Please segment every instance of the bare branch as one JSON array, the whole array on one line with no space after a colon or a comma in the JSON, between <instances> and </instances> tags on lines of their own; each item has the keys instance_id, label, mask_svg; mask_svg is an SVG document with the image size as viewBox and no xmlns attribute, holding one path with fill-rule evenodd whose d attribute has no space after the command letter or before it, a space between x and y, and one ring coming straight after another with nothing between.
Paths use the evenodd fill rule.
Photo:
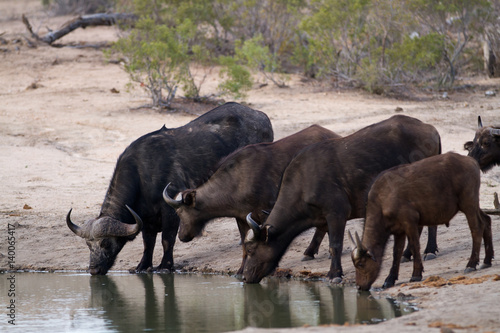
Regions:
<instances>
[{"instance_id":1,"label":"bare branch","mask_svg":"<svg viewBox=\"0 0 500 333\"><path fill-rule=\"evenodd\" d=\"M133 14L122 13L112 14L99 13L97 14L79 16L65 23L59 30L51 31L44 36L40 36L34 32L30 23L26 16L22 14L22 20L32 37L39 41L50 44L78 28L85 28L88 26L110 26L122 22L132 23L137 20L137 16Z\"/></svg>"}]
</instances>

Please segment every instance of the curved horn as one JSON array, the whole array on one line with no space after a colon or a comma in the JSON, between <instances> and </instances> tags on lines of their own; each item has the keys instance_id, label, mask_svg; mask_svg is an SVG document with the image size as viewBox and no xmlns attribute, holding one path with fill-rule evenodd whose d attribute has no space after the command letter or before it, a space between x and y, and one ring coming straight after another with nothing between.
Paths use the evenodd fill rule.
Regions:
<instances>
[{"instance_id":1,"label":"curved horn","mask_svg":"<svg viewBox=\"0 0 500 333\"><path fill-rule=\"evenodd\" d=\"M171 183L168 183L163 192L163 198L165 202L173 208L175 209L179 208L182 204L182 200L176 200L170 197L168 194L167 190Z\"/></svg>"},{"instance_id":2,"label":"curved horn","mask_svg":"<svg viewBox=\"0 0 500 333\"><path fill-rule=\"evenodd\" d=\"M127 236L130 236L138 234L142 229L143 223L142 219L138 216L138 214L127 205L126 206L126 207L133 216L136 222L134 225L127 224L127 226L126 228L129 233L128 232Z\"/></svg>"},{"instance_id":3,"label":"curved horn","mask_svg":"<svg viewBox=\"0 0 500 333\"><path fill-rule=\"evenodd\" d=\"M143 222L136 212L127 205L125 206L135 219L136 223L134 224L124 223L117 219L110 217L103 217L95 220L92 226L91 236L92 238L109 237L127 237L134 236L142 230Z\"/></svg>"},{"instance_id":4,"label":"curved horn","mask_svg":"<svg viewBox=\"0 0 500 333\"><path fill-rule=\"evenodd\" d=\"M361 241L359 236L357 232L357 231L355 232L356 246L360 249L364 249L364 248Z\"/></svg>"},{"instance_id":5,"label":"curved horn","mask_svg":"<svg viewBox=\"0 0 500 333\"><path fill-rule=\"evenodd\" d=\"M348 231L348 235L351 242L354 246L357 246L356 242L354 240L350 231L349 229Z\"/></svg>"},{"instance_id":6,"label":"curved horn","mask_svg":"<svg viewBox=\"0 0 500 333\"><path fill-rule=\"evenodd\" d=\"M249 226L254 233L256 238L260 235L261 229L257 222L254 221L251 216L252 213L249 213L246 218L246 220Z\"/></svg>"},{"instance_id":7,"label":"curved horn","mask_svg":"<svg viewBox=\"0 0 500 333\"><path fill-rule=\"evenodd\" d=\"M68 213L66 219L67 226L68 226L70 230L78 236L81 237L83 237L83 233L82 228L78 226L72 222L70 217L72 210L72 208L71 208Z\"/></svg>"},{"instance_id":8,"label":"curved horn","mask_svg":"<svg viewBox=\"0 0 500 333\"><path fill-rule=\"evenodd\" d=\"M495 128L491 128L490 130L490 134L493 136L500 136L500 129Z\"/></svg>"},{"instance_id":9,"label":"curved horn","mask_svg":"<svg viewBox=\"0 0 500 333\"><path fill-rule=\"evenodd\" d=\"M481 118L482 117L478 116L478 129L481 129L483 127Z\"/></svg>"},{"instance_id":10,"label":"curved horn","mask_svg":"<svg viewBox=\"0 0 500 333\"><path fill-rule=\"evenodd\" d=\"M357 232L356 230L355 235L356 240L355 241L352 237L352 235L349 230L348 232L349 236L355 247L353 251L353 259L358 260L362 258L363 252L363 248Z\"/></svg>"}]
</instances>

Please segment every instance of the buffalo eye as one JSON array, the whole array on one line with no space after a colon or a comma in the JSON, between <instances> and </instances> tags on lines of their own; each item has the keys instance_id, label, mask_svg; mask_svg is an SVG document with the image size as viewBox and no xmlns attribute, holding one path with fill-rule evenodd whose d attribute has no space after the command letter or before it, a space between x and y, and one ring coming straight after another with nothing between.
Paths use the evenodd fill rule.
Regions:
<instances>
[{"instance_id":1,"label":"buffalo eye","mask_svg":"<svg viewBox=\"0 0 500 333\"><path fill-rule=\"evenodd\" d=\"M103 239L100 244L100 247L107 250L111 248L111 242L107 239Z\"/></svg>"},{"instance_id":2,"label":"buffalo eye","mask_svg":"<svg viewBox=\"0 0 500 333\"><path fill-rule=\"evenodd\" d=\"M245 249L248 256L252 255L255 251L255 245L250 242L245 245Z\"/></svg>"}]
</instances>

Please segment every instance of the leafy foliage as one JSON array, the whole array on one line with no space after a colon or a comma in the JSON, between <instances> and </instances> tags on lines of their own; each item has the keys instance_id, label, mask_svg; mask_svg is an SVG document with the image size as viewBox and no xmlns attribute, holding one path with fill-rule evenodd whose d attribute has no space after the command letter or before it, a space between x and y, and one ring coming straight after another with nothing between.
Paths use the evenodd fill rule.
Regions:
<instances>
[{"instance_id":1,"label":"leafy foliage","mask_svg":"<svg viewBox=\"0 0 500 333\"><path fill-rule=\"evenodd\" d=\"M358 86L379 94L403 84L432 84L446 86L452 86L461 70L478 70L479 58L485 34L493 46L495 39L492 32L500 31L498 20L491 9L499 6L490 0L295 0L181 0L117 0L123 8L131 8L144 19L116 46L129 60L127 70L134 81L141 82L151 93L157 106L167 104L180 86L186 97L198 100L205 75L193 72L193 64L198 68L220 67L221 80L217 93L242 99L252 84L252 73L259 72L279 87L285 86L286 73L297 72L338 85Z\"/></svg>"},{"instance_id":2,"label":"leafy foliage","mask_svg":"<svg viewBox=\"0 0 500 333\"><path fill-rule=\"evenodd\" d=\"M121 53L128 59L125 68L133 81L138 82L149 92L152 98L154 107L168 107L175 96L178 86L182 82L192 90L196 90L189 78L189 65L194 57L188 53L190 40L193 36L196 28L187 18L177 26L171 28L165 25L157 25L152 18L142 18L137 23L136 27L131 32L128 37L120 39L115 45L115 49ZM163 93L164 89L167 93L165 97Z\"/></svg>"}]
</instances>

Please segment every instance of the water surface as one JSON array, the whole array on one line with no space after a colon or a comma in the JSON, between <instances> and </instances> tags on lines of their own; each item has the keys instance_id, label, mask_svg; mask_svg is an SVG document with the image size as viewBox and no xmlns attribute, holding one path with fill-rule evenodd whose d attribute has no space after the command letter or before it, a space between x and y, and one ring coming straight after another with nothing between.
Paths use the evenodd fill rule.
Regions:
<instances>
[{"instance_id":1,"label":"water surface","mask_svg":"<svg viewBox=\"0 0 500 333\"><path fill-rule=\"evenodd\" d=\"M219 332L243 329L249 326L266 328L312 326L334 324L375 323L413 312L414 308L408 303L398 303L391 299L374 297L371 293L360 293L353 287L333 287L323 282L291 281L281 281L270 279L265 283L254 285L244 284L233 277L216 275L150 274L133 274L112 272L105 276L91 276L85 273L15 273L15 297L8 296L9 284L8 278L10 273L0 274L0 297L1 311L0 331L39 332L138 332L142 331L161 332ZM11 299L15 299L15 326L8 324L8 306Z\"/></svg>"}]
</instances>

